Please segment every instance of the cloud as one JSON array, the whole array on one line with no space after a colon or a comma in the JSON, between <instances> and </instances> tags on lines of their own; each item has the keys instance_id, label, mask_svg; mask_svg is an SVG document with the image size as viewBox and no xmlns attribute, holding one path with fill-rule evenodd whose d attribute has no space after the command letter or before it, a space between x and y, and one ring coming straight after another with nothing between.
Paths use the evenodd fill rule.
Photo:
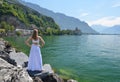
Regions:
<instances>
[{"instance_id":1,"label":"cloud","mask_svg":"<svg viewBox=\"0 0 120 82\"><path fill-rule=\"evenodd\" d=\"M118 4L115 4L111 7L120 7L120 3L116 3Z\"/></svg>"},{"instance_id":2,"label":"cloud","mask_svg":"<svg viewBox=\"0 0 120 82\"><path fill-rule=\"evenodd\" d=\"M83 13L79 16L82 17L87 16L89 14L87 13Z\"/></svg>"},{"instance_id":3,"label":"cloud","mask_svg":"<svg viewBox=\"0 0 120 82\"><path fill-rule=\"evenodd\" d=\"M95 25L99 25L106 26L110 27L116 25L120 25L120 17L116 17L110 16L112 17L105 17L92 21L87 21L87 22L90 26Z\"/></svg>"}]
</instances>

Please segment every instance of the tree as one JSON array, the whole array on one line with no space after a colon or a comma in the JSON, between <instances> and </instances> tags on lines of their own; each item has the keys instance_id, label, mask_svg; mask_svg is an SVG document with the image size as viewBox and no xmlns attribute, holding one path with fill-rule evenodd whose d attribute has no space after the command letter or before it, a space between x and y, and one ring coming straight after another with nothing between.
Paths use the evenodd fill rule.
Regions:
<instances>
[{"instance_id":1,"label":"tree","mask_svg":"<svg viewBox=\"0 0 120 82\"><path fill-rule=\"evenodd\" d=\"M52 35L53 33L53 29L49 27L46 29L46 34L48 35Z\"/></svg>"},{"instance_id":2,"label":"tree","mask_svg":"<svg viewBox=\"0 0 120 82\"><path fill-rule=\"evenodd\" d=\"M0 29L0 33L5 33L5 29Z\"/></svg>"},{"instance_id":3,"label":"tree","mask_svg":"<svg viewBox=\"0 0 120 82\"><path fill-rule=\"evenodd\" d=\"M2 21L1 24L1 28L6 30L5 31L5 32L12 31L14 31L15 27L14 29L14 26L9 24L4 21Z\"/></svg>"},{"instance_id":4,"label":"tree","mask_svg":"<svg viewBox=\"0 0 120 82\"><path fill-rule=\"evenodd\" d=\"M10 31L14 31L15 27L13 25L10 27Z\"/></svg>"}]
</instances>

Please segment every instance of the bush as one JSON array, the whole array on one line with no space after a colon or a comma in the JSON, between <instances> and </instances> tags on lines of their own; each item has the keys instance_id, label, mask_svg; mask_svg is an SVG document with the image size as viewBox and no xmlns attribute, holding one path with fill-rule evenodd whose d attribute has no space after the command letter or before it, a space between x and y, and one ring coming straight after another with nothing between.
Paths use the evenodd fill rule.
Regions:
<instances>
[{"instance_id":1,"label":"bush","mask_svg":"<svg viewBox=\"0 0 120 82\"><path fill-rule=\"evenodd\" d=\"M6 31L4 32L13 31L14 31L15 27L14 29L14 26L9 24L4 21L3 20L0 24L2 25L0 27Z\"/></svg>"},{"instance_id":2,"label":"bush","mask_svg":"<svg viewBox=\"0 0 120 82\"><path fill-rule=\"evenodd\" d=\"M5 29L0 29L0 33L5 33Z\"/></svg>"},{"instance_id":3,"label":"bush","mask_svg":"<svg viewBox=\"0 0 120 82\"><path fill-rule=\"evenodd\" d=\"M23 35L22 34L20 31L16 31L16 35L19 36Z\"/></svg>"}]
</instances>

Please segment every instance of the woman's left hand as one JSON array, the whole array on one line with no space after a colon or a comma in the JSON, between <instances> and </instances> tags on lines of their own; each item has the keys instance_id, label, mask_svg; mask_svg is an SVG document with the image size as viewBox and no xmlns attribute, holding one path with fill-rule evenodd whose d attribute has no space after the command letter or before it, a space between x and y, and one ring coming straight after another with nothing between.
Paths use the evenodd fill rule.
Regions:
<instances>
[{"instance_id":1,"label":"woman's left hand","mask_svg":"<svg viewBox=\"0 0 120 82\"><path fill-rule=\"evenodd\" d=\"M39 44L38 46L41 48L41 46Z\"/></svg>"}]
</instances>

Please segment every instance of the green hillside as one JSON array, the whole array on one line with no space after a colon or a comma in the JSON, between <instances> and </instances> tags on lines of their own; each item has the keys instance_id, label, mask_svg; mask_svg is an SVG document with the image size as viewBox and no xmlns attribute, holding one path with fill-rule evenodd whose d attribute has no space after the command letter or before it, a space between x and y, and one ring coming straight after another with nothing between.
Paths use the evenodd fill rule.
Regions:
<instances>
[{"instance_id":1,"label":"green hillside","mask_svg":"<svg viewBox=\"0 0 120 82\"><path fill-rule=\"evenodd\" d=\"M46 31L48 27L54 29L54 30L56 29L60 29L58 25L54 22L54 20L50 17L45 16L39 13L34 10L27 7L21 4L16 0L0 0L0 28L2 29L6 28L5 27L5 26L3 26L1 25L8 24L6 27L7 27L8 28L12 27L13 29L13 27L16 28L23 28L24 26L25 30L27 28L28 30L31 26L31 24L35 24L38 28L42 29L42 31Z\"/></svg>"}]
</instances>

